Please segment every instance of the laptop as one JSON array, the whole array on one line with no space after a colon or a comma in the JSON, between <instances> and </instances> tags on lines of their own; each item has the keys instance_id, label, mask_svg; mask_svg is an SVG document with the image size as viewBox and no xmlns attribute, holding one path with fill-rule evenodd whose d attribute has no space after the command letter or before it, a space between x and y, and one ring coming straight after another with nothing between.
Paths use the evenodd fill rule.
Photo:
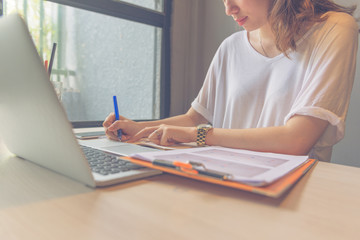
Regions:
<instances>
[{"instance_id":1,"label":"laptop","mask_svg":"<svg viewBox=\"0 0 360 240\"><path fill-rule=\"evenodd\" d=\"M26 24L18 14L12 14L5 17L0 18L0 62L0 136L10 151L19 157L28 160L41 166L59 173L92 187L105 186L160 174L160 171L126 163L127 167L124 172L113 171L106 174L101 171L92 172L94 169L101 166L104 160L95 159L95 163L89 163L80 144L86 145L86 151L97 149L97 154L106 154L106 159L110 159L108 163L108 168L117 165L119 160L116 156L126 156L136 152L158 151L155 149L132 144L113 141L107 139L79 140L75 138L71 124L67 118L66 113L58 99L52 84L32 40Z\"/></svg>"}]
</instances>

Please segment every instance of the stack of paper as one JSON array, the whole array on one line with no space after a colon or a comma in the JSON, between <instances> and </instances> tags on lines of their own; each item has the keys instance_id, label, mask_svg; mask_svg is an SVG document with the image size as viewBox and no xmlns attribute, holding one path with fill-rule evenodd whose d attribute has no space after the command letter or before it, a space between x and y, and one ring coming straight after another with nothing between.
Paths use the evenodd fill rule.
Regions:
<instances>
[{"instance_id":1,"label":"stack of paper","mask_svg":"<svg viewBox=\"0 0 360 240\"><path fill-rule=\"evenodd\" d=\"M171 164L180 162L181 163L191 163L193 168L210 172L223 173L227 180L234 181L254 186L263 186L271 183L299 167L301 165L308 161L308 156L297 156L281 154L267 153L219 147L204 147L200 148L196 148L182 149L167 151L139 153L131 156L131 157L155 163L157 161L167 162Z\"/></svg>"}]
</instances>

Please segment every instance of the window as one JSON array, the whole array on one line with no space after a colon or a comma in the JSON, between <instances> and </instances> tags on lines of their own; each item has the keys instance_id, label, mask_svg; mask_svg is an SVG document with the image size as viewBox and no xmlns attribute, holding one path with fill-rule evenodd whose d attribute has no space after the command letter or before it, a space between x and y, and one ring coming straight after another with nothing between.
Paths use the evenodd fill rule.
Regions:
<instances>
[{"instance_id":1,"label":"window","mask_svg":"<svg viewBox=\"0 0 360 240\"><path fill-rule=\"evenodd\" d=\"M117 94L120 114L132 119L156 119L169 116L169 101L170 65L169 61L170 23L169 9L172 0L53 0L49 1L39 0L1 0L3 15L16 11L21 13L27 22L39 54L45 61L50 58L53 42L57 43L55 58L51 76L52 81L60 82L63 87L61 100L69 119L76 127L83 126L98 126L113 109L112 96Z\"/></svg>"},{"instance_id":2,"label":"window","mask_svg":"<svg viewBox=\"0 0 360 240\"><path fill-rule=\"evenodd\" d=\"M113 1L121 2L125 2L136 5L150 9L157 11L163 12L164 10L164 2L161 0L125 0L115 0Z\"/></svg>"}]
</instances>

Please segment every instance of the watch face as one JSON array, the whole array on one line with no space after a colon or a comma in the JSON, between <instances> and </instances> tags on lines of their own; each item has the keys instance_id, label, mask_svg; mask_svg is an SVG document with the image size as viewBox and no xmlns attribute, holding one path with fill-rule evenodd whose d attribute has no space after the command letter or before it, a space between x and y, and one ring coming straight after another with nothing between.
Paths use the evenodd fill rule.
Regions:
<instances>
[{"instance_id":1,"label":"watch face","mask_svg":"<svg viewBox=\"0 0 360 240\"><path fill-rule=\"evenodd\" d=\"M199 128L210 128L213 126L209 124L201 124L197 126L199 130Z\"/></svg>"}]
</instances>

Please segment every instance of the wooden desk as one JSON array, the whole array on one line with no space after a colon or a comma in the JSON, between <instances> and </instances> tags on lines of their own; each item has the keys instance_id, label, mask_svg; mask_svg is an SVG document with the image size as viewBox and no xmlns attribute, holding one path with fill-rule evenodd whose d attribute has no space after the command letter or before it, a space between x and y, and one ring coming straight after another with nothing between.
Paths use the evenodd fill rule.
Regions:
<instances>
[{"instance_id":1,"label":"wooden desk","mask_svg":"<svg viewBox=\"0 0 360 240\"><path fill-rule=\"evenodd\" d=\"M352 167L320 162L285 195L279 199L273 199L249 193L165 174L160 176L100 189L92 189L28 162L15 157L9 157L0 140L0 238L5 240L20 239L52 240L63 239L102 239L106 240L119 239L129 240L140 239L164 239L168 240L185 239L334 239L360 239L360 169Z\"/></svg>"}]
</instances>

